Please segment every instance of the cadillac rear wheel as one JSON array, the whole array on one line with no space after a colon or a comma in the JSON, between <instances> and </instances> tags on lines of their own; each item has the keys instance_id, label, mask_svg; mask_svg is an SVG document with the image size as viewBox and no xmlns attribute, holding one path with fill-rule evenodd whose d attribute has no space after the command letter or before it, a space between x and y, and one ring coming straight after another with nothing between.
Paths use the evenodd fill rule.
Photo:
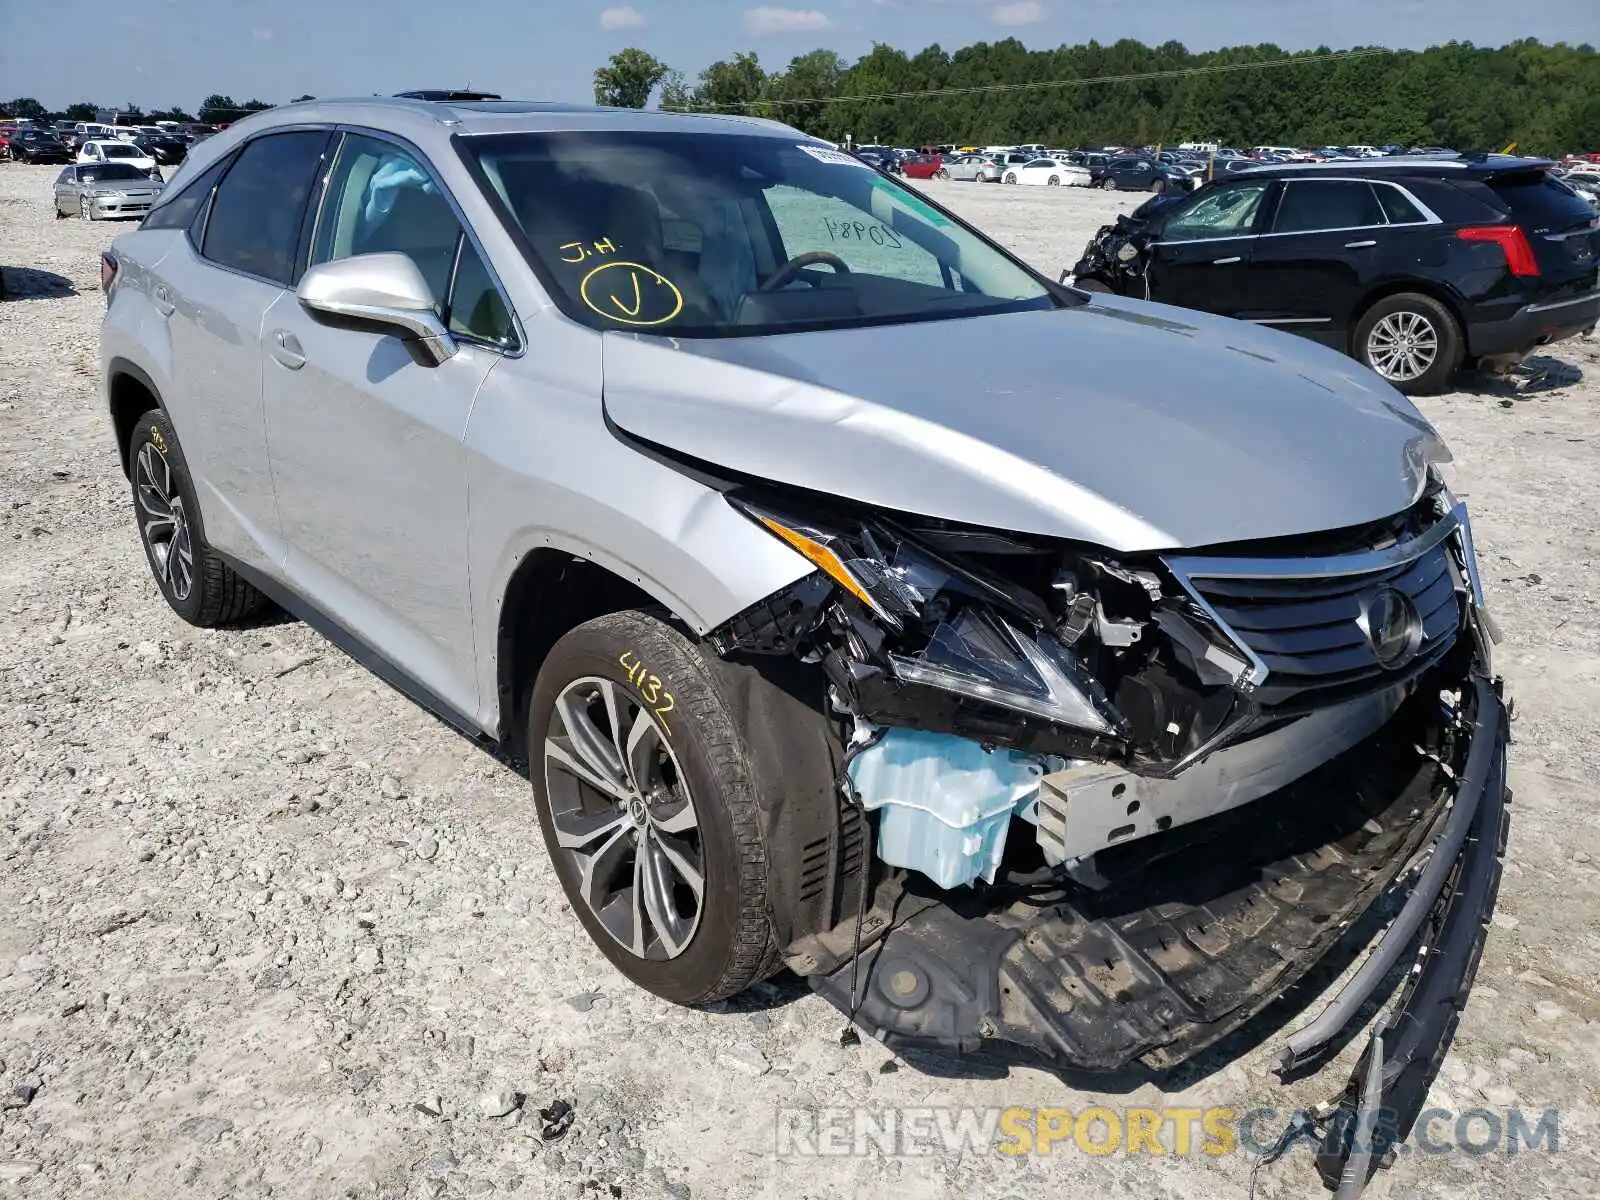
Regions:
<instances>
[{"instance_id":1,"label":"cadillac rear wheel","mask_svg":"<svg viewBox=\"0 0 1600 1200\"><path fill-rule=\"evenodd\" d=\"M646 612L626 611L595 618L559 639L540 669L528 708L528 753L537 817L558 877L576 916L602 953L631 981L667 1000L702 1005L733 995L770 974L778 964L775 901L769 894L769 856L749 743L730 704L695 645L674 627Z\"/></svg>"},{"instance_id":2,"label":"cadillac rear wheel","mask_svg":"<svg viewBox=\"0 0 1600 1200\"><path fill-rule=\"evenodd\" d=\"M1463 360L1462 339L1453 315L1442 303L1426 295L1405 293L1384 298L1370 308L1358 324L1354 340L1357 357L1400 390L1410 394L1426 394L1442 389Z\"/></svg>"}]
</instances>

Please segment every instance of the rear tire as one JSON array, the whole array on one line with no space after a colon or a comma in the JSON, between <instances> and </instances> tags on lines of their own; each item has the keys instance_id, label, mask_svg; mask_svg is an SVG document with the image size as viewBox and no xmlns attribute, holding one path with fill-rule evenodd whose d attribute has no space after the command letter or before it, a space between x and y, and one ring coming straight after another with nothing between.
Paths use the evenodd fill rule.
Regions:
<instances>
[{"instance_id":1,"label":"rear tire","mask_svg":"<svg viewBox=\"0 0 1600 1200\"><path fill-rule=\"evenodd\" d=\"M1158 178L1152 182L1150 189L1151 193L1156 194L1162 193L1166 187L1166 181Z\"/></svg>"},{"instance_id":2,"label":"rear tire","mask_svg":"<svg viewBox=\"0 0 1600 1200\"><path fill-rule=\"evenodd\" d=\"M1446 306L1428 295L1414 293L1403 293L1383 298L1369 308L1357 324L1353 340L1352 355L1407 394L1424 395L1444 389L1464 358L1463 338L1455 318Z\"/></svg>"},{"instance_id":3,"label":"rear tire","mask_svg":"<svg viewBox=\"0 0 1600 1200\"><path fill-rule=\"evenodd\" d=\"M1003 181L1005 184L1014 185L1018 184L1018 179L1015 173L1008 172L1004 177Z\"/></svg>"},{"instance_id":4,"label":"rear tire","mask_svg":"<svg viewBox=\"0 0 1600 1200\"><path fill-rule=\"evenodd\" d=\"M142 544L159 590L175 613L191 625L210 627L241 622L266 608L266 598L222 561L206 542L197 495L173 426L165 412L157 408L144 414L135 425L130 441L128 459L135 514Z\"/></svg>"},{"instance_id":5,"label":"rear tire","mask_svg":"<svg viewBox=\"0 0 1600 1200\"><path fill-rule=\"evenodd\" d=\"M771 855L757 794L774 781L756 779L756 756L738 714L695 644L665 621L640 611L623 611L581 624L558 641L539 670L528 709L528 758L537 815L553 864L572 908L600 951L633 983L665 999L692 1006L727 998L769 975L778 967L778 930L788 924L769 888ZM689 872L699 874L698 896Z\"/></svg>"},{"instance_id":6,"label":"rear tire","mask_svg":"<svg viewBox=\"0 0 1600 1200\"><path fill-rule=\"evenodd\" d=\"M936 176L939 180L948 182L950 179L949 170L941 168L936 174Z\"/></svg>"},{"instance_id":7,"label":"rear tire","mask_svg":"<svg viewBox=\"0 0 1600 1200\"><path fill-rule=\"evenodd\" d=\"M1056 187L1060 185L1060 180L1058 176L1050 176L1047 181L1048 186Z\"/></svg>"}]
</instances>

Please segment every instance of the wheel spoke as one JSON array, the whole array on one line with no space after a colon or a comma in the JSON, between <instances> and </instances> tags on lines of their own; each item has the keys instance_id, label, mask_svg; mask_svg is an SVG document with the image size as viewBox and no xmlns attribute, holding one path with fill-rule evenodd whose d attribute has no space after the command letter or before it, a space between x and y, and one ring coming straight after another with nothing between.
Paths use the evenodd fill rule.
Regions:
<instances>
[{"instance_id":1,"label":"wheel spoke","mask_svg":"<svg viewBox=\"0 0 1600 1200\"><path fill-rule=\"evenodd\" d=\"M704 881L703 875L690 861L686 854L669 839L652 831L646 835L647 843L657 848L670 864L677 875L693 894L698 904L703 893Z\"/></svg>"},{"instance_id":2,"label":"wheel spoke","mask_svg":"<svg viewBox=\"0 0 1600 1200\"><path fill-rule=\"evenodd\" d=\"M567 691L557 702L557 714L567 733L572 751L581 758L590 775L608 781L601 788L610 794L624 800L630 795L623 766L612 738L598 729L589 715L587 697L582 697L575 691Z\"/></svg>"},{"instance_id":3,"label":"wheel spoke","mask_svg":"<svg viewBox=\"0 0 1600 1200\"><path fill-rule=\"evenodd\" d=\"M560 742L553 738L546 738L545 751L547 759L581 781L623 803L631 799L631 792L625 785L596 771Z\"/></svg>"},{"instance_id":4,"label":"wheel spoke","mask_svg":"<svg viewBox=\"0 0 1600 1200\"><path fill-rule=\"evenodd\" d=\"M672 835L681 835L697 829L697 817L693 805L684 797L676 807L663 816L652 812L652 825L660 832Z\"/></svg>"},{"instance_id":5,"label":"wheel spoke","mask_svg":"<svg viewBox=\"0 0 1600 1200\"><path fill-rule=\"evenodd\" d=\"M628 735L624 755L628 777L636 791L642 796L648 796L653 782L652 768L660 741L655 725L647 710L640 707Z\"/></svg>"},{"instance_id":6,"label":"wheel spoke","mask_svg":"<svg viewBox=\"0 0 1600 1200\"><path fill-rule=\"evenodd\" d=\"M610 891L623 861L634 848L631 825L615 829L592 853L573 851L580 867L579 892L586 903L598 914L605 905L601 902Z\"/></svg>"},{"instance_id":7,"label":"wheel spoke","mask_svg":"<svg viewBox=\"0 0 1600 1200\"><path fill-rule=\"evenodd\" d=\"M638 861L640 865L639 878L645 911L668 957L676 957L687 945L693 929L693 918L684 918L677 913L670 873L669 860L661 846L646 835L639 848ZM700 902L696 891L696 908Z\"/></svg>"},{"instance_id":8,"label":"wheel spoke","mask_svg":"<svg viewBox=\"0 0 1600 1200\"><path fill-rule=\"evenodd\" d=\"M558 817L553 821L558 844L567 849L580 850L600 840L608 838L629 824L629 815L625 812L612 811L596 816L584 814L578 819L565 823Z\"/></svg>"}]
</instances>

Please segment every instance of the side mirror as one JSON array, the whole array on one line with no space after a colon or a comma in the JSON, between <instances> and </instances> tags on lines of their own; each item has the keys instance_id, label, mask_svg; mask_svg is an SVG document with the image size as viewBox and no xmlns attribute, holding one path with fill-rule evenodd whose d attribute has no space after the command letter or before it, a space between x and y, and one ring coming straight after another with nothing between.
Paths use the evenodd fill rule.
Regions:
<instances>
[{"instance_id":1,"label":"side mirror","mask_svg":"<svg viewBox=\"0 0 1600 1200\"><path fill-rule=\"evenodd\" d=\"M413 261L403 253L383 252L355 256L310 267L303 275L296 290L298 301L315 319L330 324L380 329L397 334L430 365L439 365L457 353L457 343L435 312L436 299Z\"/></svg>"}]
</instances>

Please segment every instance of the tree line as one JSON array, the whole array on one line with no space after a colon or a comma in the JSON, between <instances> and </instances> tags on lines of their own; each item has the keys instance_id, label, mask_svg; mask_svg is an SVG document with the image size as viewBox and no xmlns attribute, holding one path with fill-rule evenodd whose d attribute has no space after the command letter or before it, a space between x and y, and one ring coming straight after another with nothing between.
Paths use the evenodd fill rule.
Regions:
<instances>
[{"instance_id":1,"label":"tree line","mask_svg":"<svg viewBox=\"0 0 1600 1200\"><path fill-rule=\"evenodd\" d=\"M1600 148L1600 55L1593 46L1521 40L1495 49L1456 41L1419 51L1356 50L1338 55L1324 47L1285 64L1291 53L1271 43L1192 53L1177 41L1151 47L1132 39L1031 51L1015 38L948 51L936 44L912 54L881 43L853 64L826 48L795 57L784 68L768 71L753 50L713 63L692 82L642 49L626 48L594 72L596 102L643 108L654 95L660 108L749 114L779 119L829 140L900 145L1042 142L1053 145L1146 145L1212 140L1227 145L1439 145L1465 150L1497 150L1514 141L1523 153L1555 154ZM938 95L894 95L945 89L993 89ZM1123 81L1079 83L1108 76L1144 76Z\"/></svg>"},{"instance_id":2,"label":"tree line","mask_svg":"<svg viewBox=\"0 0 1600 1200\"><path fill-rule=\"evenodd\" d=\"M49 110L35 98L26 97L0 102L0 113L6 117L42 121L68 120L76 122L94 122L99 111L113 109L131 123L151 123L159 121L197 122L208 124L222 124L237 120L253 112L269 109L275 105L253 98L239 103L226 94L212 94L205 99L193 113L179 106L147 111L132 103L120 106L98 104L86 101L73 104L60 111ZM314 96L302 95L295 100L312 100Z\"/></svg>"}]
</instances>

